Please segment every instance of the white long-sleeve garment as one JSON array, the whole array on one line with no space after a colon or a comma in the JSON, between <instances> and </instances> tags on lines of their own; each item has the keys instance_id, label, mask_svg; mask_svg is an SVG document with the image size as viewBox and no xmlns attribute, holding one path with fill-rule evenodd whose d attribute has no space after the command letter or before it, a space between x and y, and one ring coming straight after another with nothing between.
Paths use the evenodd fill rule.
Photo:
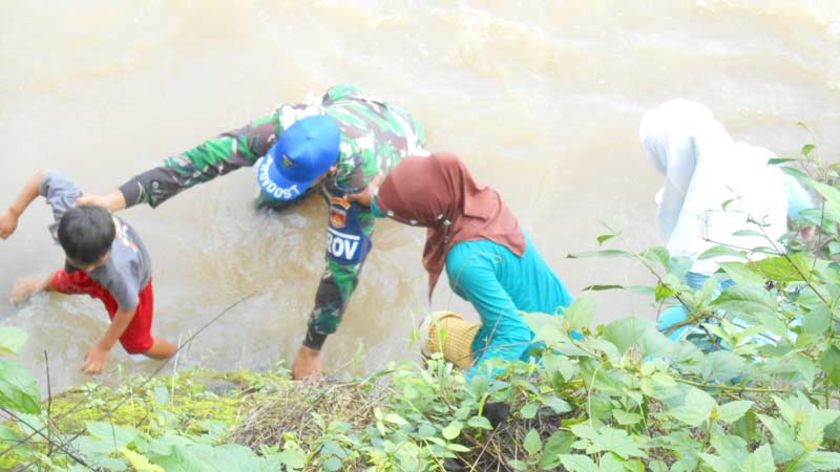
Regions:
<instances>
[{"instance_id":1,"label":"white long-sleeve garment","mask_svg":"<svg viewBox=\"0 0 840 472\"><path fill-rule=\"evenodd\" d=\"M665 175L665 182L657 197L660 227L671 255L692 257L695 261L690 271L706 275L714 273L721 262L733 259L723 256L700 260L696 257L715 245L729 245L737 248L778 247L777 242L786 231L788 206L782 171L767 162L775 156L768 150L733 140L707 107L689 100L677 99L669 101L646 113L641 121L640 138L645 152L657 169ZM753 235L734 235L741 230L752 230L767 237ZM762 254L753 252L752 258L761 258Z\"/></svg>"}]
</instances>

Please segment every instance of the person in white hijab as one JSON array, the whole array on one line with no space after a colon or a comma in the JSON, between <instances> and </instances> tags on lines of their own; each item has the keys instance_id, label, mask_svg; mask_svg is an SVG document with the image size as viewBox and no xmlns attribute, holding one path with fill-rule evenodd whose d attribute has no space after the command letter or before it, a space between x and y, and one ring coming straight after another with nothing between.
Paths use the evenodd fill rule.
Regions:
<instances>
[{"instance_id":1,"label":"person in white hijab","mask_svg":"<svg viewBox=\"0 0 840 472\"><path fill-rule=\"evenodd\" d=\"M665 175L665 183L657 195L659 224L671 256L685 256L694 260L685 282L697 290L717 271L721 262L734 259L731 255L699 259L700 255L712 247L720 245L746 250L752 260L783 250L778 241L787 230L787 219L789 215L811 205L809 196L796 182L768 163L775 154L765 149L734 141L705 105L683 99L674 99L647 112L641 121L640 137L645 153L657 169ZM664 311L659 318L659 329L667 332L669 327L687 318L684 308L680 306ZM698 327L685 326L669 334L672 339L684 339L693 334L700 334ZM706 343L696 342L703 347Z\"/></svg>"}]
</instances>

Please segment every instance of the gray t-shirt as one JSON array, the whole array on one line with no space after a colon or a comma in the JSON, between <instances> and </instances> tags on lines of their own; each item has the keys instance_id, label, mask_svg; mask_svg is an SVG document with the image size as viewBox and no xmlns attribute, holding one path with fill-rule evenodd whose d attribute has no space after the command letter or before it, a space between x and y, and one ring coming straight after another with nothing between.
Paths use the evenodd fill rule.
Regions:
<instances>
[{"instance_id":1,"label":"gray t-shirt","mask_svg":"<svg viewBox=\"0 0 840 472\"><path fill-rule=\"evenodd\" d=\"M145 247L136 232L120 218L113 216L116 234L109 256L105 264L88 273L88 276L105 288L113 297L122 310L135 310L139 302L139 292L147 286L151 279L151 259ZM59 222L67 210L75 206L77 200L83 193L66 175L51 170L42 181L39 190L41 196L45 197L53 212L55 223L50 226L50 233L56 241ZM67 264L68 269L78 270Z\"/></svg>"}]
</instances>

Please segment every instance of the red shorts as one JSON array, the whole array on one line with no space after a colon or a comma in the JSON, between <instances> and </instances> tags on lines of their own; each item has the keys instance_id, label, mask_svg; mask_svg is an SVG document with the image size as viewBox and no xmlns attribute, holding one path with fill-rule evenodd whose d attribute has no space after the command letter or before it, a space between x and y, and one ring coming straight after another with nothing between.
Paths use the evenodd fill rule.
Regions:
<instances>
[{"instance_id":1,"label":"red shorts","mask_svg":"<svg viewBox=\"0 0 840 472\"><path fill-rule=\"evenodd\" d=\"M127 352L131 354L145 353L152 347L154 340L151 334L151 330L153 318L153 289L151 280L139 294L139 303L132 319L125 331L120 337L119 341ZM111 319L113 319L119 307L112 295L103 287L85 273L80 271L69 273L59 269L53 276L50 285L52 290L66 294L85 294L102 301Z\"/></svg>"}]
</instances>

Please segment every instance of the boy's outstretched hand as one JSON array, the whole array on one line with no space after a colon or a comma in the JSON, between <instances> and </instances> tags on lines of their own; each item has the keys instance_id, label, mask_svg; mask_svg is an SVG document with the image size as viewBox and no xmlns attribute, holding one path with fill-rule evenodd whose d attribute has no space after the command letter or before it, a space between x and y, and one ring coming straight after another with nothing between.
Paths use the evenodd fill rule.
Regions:
<instances>
[{"instance_id":1,"label":"boy's outstretched hand","mask_svg":"<svg viewBox=\"0 0 840 472\"><path fill-rule=\"evenodd\" d=\"M41 291L49 289L48 283L41 279L29 277L24 277L17 279L10 295L9 301L12 305L24 301L33 295Z\"/></svg>"},{"instance_id":2,"label":"boy's outstretched hand","mask_svg":"<svg viewBox=\"0 0 840 472\"><path fill-rule=\"evenodd\" d=\"M17 227L18 221L18 217L11 209L7 209L0 214L0 239L6 239L13 234Z\"/></svg>"},{"instance_id":3,"label":"boy's outstretched hand","mask_svg":"<svg viewBox=\"0 0 840 472\"><path fill-rule=\"evenodd\" d=\"M94 375L101 373L107 363L109 354L109 350L104 349L98 345L93 347L85 354L82 367L82 371L87 374Z\"/></svg>"}]
</instances>

